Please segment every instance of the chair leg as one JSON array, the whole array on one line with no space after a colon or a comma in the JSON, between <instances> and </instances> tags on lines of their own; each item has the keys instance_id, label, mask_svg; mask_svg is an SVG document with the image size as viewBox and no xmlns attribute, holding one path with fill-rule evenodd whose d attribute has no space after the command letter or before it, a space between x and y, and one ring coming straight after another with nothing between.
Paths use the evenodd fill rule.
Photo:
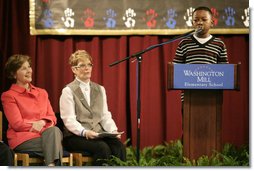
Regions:
<instances>
[{"instance_id":1,"label":"chair leg","mask_svg":"<svg viewBox=\"0 0 254 171\"><path fill-rule=\"evenodd\" d=\"M73 159L76 166L82 166L82 154L80 153L72 153L73 155Z\"/></svg>"},{"instance_id":2,"label":"chair leg","mask_svg":"<svg viewBox=\"0 0 254 171\"><path fill-rule=\"evenodd\" d=\"M70 156L69 159L70 157L69 166L73 166L73 155L74 154L70 153Z\"/></svg>"},{"instance_id":3,"label":"chair leg","mask_svg":"<svg viewBox=\"0 0 254 171\"><path fill-rule=\"evenodd\" d=\"M27 154L22 154L23 164L23 166L29 166L29 155Z\"/></svg>"},{"instance_id":4,"label":"chair leg","mask_svg":"<svg viewBox=\"0 0 254 171\"><path fill-rule=\"evenodd\" d=\"M74 154L70 153L69 157L63 157L62 160L62 164L67 164L67 166L73 166L73 155Z\"/></svg>"},{"instance_id":5,"label":"chair leg","mask_svg":"<svg viewBox=\"0 0 254 171\"><path fill-rule=\"evenodd\" d=\"M83 156L82 153L71 153L73 154L73 158L75 166L83 166L83 164L87 165L88 164L90 165L93 160L93 158L89 156Z\"/></svg>"},{"instance_id":6,"label":"chair leg","mask_svg":"<svg viewBox=\"0 0 254 171\"><path fill-rule=\"evenodd\" d=\"M28 154L16 153L15 153L17 161L16 159L17 163L18 161L22 161L22 166L29 166L29 155Z\"/></svg>"},{"instance_id":7,"label":"chair leg","mask_svg":"<svg viewBox=\"0 0 254 171\"><path fill-rule=\"evenodd\" d=\"M15 152L14 157L14 166L18 166L17 154Z\"/></svg>"}]
</instances>

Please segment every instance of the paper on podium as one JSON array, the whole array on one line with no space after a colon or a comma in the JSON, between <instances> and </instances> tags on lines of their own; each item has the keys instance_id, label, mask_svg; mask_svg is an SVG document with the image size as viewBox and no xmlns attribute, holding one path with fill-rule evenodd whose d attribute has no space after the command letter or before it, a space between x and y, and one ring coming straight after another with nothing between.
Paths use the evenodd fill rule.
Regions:
<instances>
[{"instance_id":1,"label":"paper on podium","mask_svg":"<svg viewBox=\"0 0 254 171\"><path fill-rule=\"evenodd\" d=\"M114 138L119 135L123 134L125 132L116 132L112 133L108 132L103 132L98 134L98 138L104 138L105 137Z\"/></svg>"}]
</instances>

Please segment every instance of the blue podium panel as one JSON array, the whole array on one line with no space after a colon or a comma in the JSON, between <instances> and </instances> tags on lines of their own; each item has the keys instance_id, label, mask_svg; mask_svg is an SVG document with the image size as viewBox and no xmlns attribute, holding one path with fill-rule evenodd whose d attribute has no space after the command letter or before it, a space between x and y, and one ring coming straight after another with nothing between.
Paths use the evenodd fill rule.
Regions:
<instances>
[{"instance_id":1,"label":"blue podium panel","mask_svg":"<svg viewBox=\"0 0 254 171\"><path fill-rule=\"evenodd\" d=\"M174 64L173 85L174 89L234 89L234 64Z\"/></svg>"}]
</instances>

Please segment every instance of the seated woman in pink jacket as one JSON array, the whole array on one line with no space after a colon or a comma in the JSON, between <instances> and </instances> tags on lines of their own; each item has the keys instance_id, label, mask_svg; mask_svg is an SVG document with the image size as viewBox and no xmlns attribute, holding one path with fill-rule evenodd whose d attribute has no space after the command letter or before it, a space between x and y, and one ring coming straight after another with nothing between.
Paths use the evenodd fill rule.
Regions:
<instances>
[{"instance_id":1,"label":"seated woman in pink jacket","mask_svg":"<svg viewBox=\"0 0 254 171\"><path fill-rule=\"evenodd\" d=\"M4 112L8 121L8 126L7 135L9 146L16 151L31 151L36 152L44 157L45 161L45 165L49 166L60 165L63 152L61 143L62 139L62 133L58 127L55 127L56 123L56 117L51 105L46 91L31 84L32 78L31 60L29 56L16 54L10 57L5 66L5 70L8 77L14 81L9 90L3 93L1 97Z\"/></svg>"}]
</instances>

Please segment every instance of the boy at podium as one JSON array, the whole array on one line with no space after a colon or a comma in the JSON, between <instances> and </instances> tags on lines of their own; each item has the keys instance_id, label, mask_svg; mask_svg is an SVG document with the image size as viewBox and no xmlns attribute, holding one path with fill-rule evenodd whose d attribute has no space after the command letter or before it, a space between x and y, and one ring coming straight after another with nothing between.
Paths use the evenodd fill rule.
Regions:
<instances>
[{"instance_id":1,"label":"boy at podium","mask_svg":"<svg viewBox=\"0 0 254 171\"><path fill-rule=\"evenodd\" d=\"M192 23L193 27L197 30L194 34L189 37L185 38L180 41L176 50L175 56L172 63L185 64L227 64L228 62L227 52L226 47L223 41L219 38L212 36L209 32L210 28L212 28L214 23L213 20L213 15L210 9L206 7L201 6L196 8L193 12L192 17ZM183 90L181 94L182 110L182 115L184 112L184 94ZM184 139L182 136L182 140Z\"/></svg>"},{"instance_id":2,"label":"boy at podium","mask_svg":"<svg viewBox=\"0 0 254 171\"><path fill-rule=\"evenodd\" d=\"M219 38L213 36L208 32L213 26L213 15L211 11L208 7L201 6L196 8L193 12L192 17L192 24L195 30L199 30L196 33L189 37L185 38L180 41L176 50L175 56L172 63L189 64L218 64L216 63L224 64L228 63L227 51L224 42ZM181 98L183 103L183 92Z\"/></svg>"}]
</instances>

